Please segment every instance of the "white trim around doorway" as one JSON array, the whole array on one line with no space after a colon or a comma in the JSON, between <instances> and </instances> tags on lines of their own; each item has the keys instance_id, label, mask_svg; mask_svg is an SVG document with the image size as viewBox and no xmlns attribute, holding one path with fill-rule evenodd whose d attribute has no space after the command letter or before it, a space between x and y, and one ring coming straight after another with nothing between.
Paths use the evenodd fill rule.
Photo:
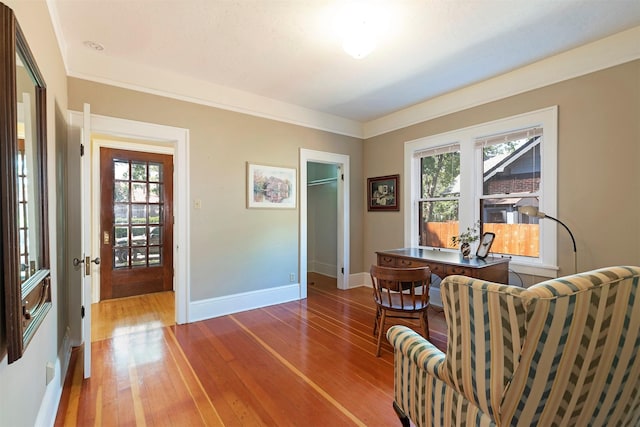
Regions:
<instances>
[{"instance_id":1,"label":"white trim around doorway","mask_svg":"<svg viewBox=\"0 0 640 427\"><path fill-rule=\"evenodd\" d=\"M99 146L108 146L114 148L122 148L135 151L141 151L171 153L174 157L174 210L175 214L174 229L174 289L176 297L176 323L181 324L187 323L189 318L190 282L189 250L190 246L189 195L189 130L187 129L91 114L92 151L99 152ZM94 179L99 170L95 162L99 156L94 153L92 157L92 226L92 236L98 236L96 215L98 215L95 208L96 198L99 193L99 179ZM93 253L99 253L99 239L95 238L92 242ZM70 116L82 121L82 112L69 111ZM96 295L94 285L93 300Z\"/></svg>"},{"instance_id":2,"label":"white trim around doorway","mask_svg":"<svg viewBox=\"0 0 640 427\"><path fill-rule=\"evenodd\" d=\"M337 230L338 234L337 245L337 288L342 289L350 289L350 211L349 206L350 194L350 184L349 156L345 155L318 151L300 148L300 232L299 265L300 299L307 297L307 215L307 164L311 162L318 163L337 164L341 170L338 182L338 219Z\"/></svg>"}]
</instances>

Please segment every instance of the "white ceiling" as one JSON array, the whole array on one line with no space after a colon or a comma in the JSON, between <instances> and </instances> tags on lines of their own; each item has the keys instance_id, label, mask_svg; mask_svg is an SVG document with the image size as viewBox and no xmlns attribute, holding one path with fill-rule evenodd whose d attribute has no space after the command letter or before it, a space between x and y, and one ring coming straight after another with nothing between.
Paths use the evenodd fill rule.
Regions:
<instances>
[{"instance_id":1,"label":"white ceiling","mask_svg":"<svg viewBox=\"0 0 640 427\"><path fill-rule=\"evenodd\" d=\"M180 79L226 90L216 92L220 99L208 99L220 105L249 102L254 95L273 102L274 108L288 105L364 123L432 98L519 68L556 54L640 25L640 0L369 0L389 21L375 51L363 59L353 59L342 50L335 23L337 14L347 1L325 0L49 0L50 9L69 76L163 91L161 76L173 76L165 85L167 93L181 96ZM105 46L99 53L85 46L84 41L93 41ZM202 97L215 98L215 93L209 93Z\"/></svg>"}]
</instances>

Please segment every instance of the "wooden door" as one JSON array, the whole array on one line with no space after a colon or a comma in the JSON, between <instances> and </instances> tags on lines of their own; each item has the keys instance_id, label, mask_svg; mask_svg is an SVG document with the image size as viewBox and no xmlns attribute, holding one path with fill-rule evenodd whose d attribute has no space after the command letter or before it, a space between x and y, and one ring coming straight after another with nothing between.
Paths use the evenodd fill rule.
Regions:
<instances>
[{"instance_id":1,"label":"wooden door","mask_svg":"<svg viewBox=\"0 0 640 427\"><path fill-rule=\"evenodd\" d=\"M100 156L101 170L100 174L101 186L101 252L100 287L101 299L109 299L169 290L173 289L173 160L171 155L138 152L102 147Z\"/></svg>"}]
</instances>

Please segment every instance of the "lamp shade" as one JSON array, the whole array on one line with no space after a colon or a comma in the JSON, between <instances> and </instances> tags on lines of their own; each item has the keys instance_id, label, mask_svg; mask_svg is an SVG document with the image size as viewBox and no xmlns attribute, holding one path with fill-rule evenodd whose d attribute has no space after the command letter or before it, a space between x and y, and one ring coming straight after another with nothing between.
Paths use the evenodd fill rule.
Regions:
<instances>
[{"instance_id":1,"label":"lamp shade","mask_svg":"<svg viewBox=\"0 0 640 427\"><path fill-rule=\"evenodd\" d=\"M517 209L520 214L524 214L530 216L535 216L541 218L545 218L546 216L547 215L542 212L540 212L536 206L533 206L530 205L526 206L521 206Z\"/></svg>"}]
</instances>

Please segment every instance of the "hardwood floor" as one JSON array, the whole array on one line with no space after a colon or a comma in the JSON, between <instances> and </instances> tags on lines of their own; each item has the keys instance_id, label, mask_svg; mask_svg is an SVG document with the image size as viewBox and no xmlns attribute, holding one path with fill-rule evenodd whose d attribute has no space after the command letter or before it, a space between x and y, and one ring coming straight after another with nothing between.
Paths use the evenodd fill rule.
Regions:
<instances>
[{"instance_id":1,"label":"hardwood floor","mask_svg":"<svg viewBox=\"0 0 640 427\"><path fill-rule=\"evenodd\" d=\"M96 339L92 344L92 378L82 380L81 348L74 350L55 424L59 426L117 425L220 426L389 426L400 425L391 405L393 397L393 356L390 345L385 341L380 359L374 356L376 344L372 331L375 309L369 288L358 288L345 291L337 290L335 280L310 273L307 299L258 309L185 325L167 325L160 315L140 314L142 321L134 320L133 309L124 307L133 302L126 299L104 308L107 313L93 316L107 321L94 322ZM439 347L446 345L445 326L443 314L430 309L431 340ZM141 306L152 304L138 301Z\"/></svg>"},{"instance_id":2,"label":"hardwood floor","mask_svg":"<svg viewBox=\"0 0 640 427\"><path fill-rule=\"evenodd\" d=\"M104 300L96 304L92 304L92 315L91 334L93 342L101 341L105 339L142 330L175 325L175 296L173 291L169 291L124 298Z\"/></svg>"}]
</instances>

